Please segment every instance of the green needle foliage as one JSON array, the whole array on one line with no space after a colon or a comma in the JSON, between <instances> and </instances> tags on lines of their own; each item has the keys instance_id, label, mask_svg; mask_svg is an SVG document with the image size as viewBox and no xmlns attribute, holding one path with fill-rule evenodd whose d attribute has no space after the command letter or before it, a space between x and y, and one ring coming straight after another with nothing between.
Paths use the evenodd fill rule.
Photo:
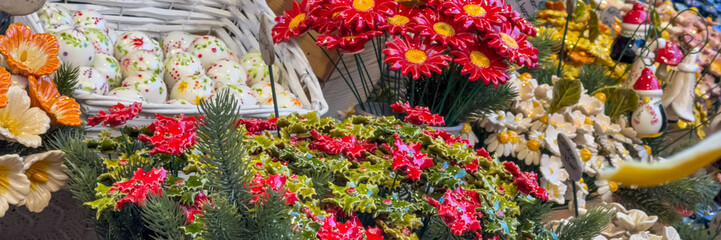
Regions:
<instances>
[{"instance_id":1,"label":"green needle foliage","mask_svg":"<svg viewBox=\"0 0 721 240\"><path fill-rule=\"evenodd\" d=\"M152 238L157 240L161 239L174 240L180 240L185 239L184 231L181 228L184 224L186 218L184 213L177 203L165 195L166 196L151 197L146 200L145 205L142 209L141 213L142 219L148 229L154 232Z\"/></svg>"},{"instance_id":2,"label":"green needle foliage","mask_svg":"<svg viewBox=\"0 0 721 240\"><path fill-rule=\"evenodd\" d=\"M66 96L72 97L76 85L78 81L77 79L79 75L79 68L66 63L62 63L55 73L53 77L53 81L55 84L58 90L61 95Z\"/></svg>"},{"instance_id":3,"label":"green needle foliage","mask_svg":"<svg viewBox=\"0 0 721 240\"><path fill-rule=\"evenodd\" d=\"M613 215L613 211L603 206L597 206L587 211L587 213L579 216L561 224L556 230L559 240L584 240L591 239L596 236L611 222Z\"/></svg>"},{"instance_id":4,"label":"green needle foliage","mask_svg":"<svg viewBox=\"0 0 721 240\"><path fill-rule=\"evenodd\" d=\"M611 86L616 84L615 80L608 75L608 69L604 66L595 62L594 64L587 64L583 65L579 73L578 78L582 83L584 88L590 93L594 92L599 89L607 86Z\"/></svg>"},{"instance_id":5,"label":"green needle foliage","mask_svg":"<svg viewBox=\"0 0 721 240\"><path fill-rule=\"evenodd\" d=\"M247 233L247 229L238 227L242 225L243 221L238 213L238 208L234 205L228 202L228 197L217 195L213 199L214 208L207 205L204 206L205 213L203 218L205 226L205 239L226 240L232 240L239 239Z\"/></svg>"}]
</instances>

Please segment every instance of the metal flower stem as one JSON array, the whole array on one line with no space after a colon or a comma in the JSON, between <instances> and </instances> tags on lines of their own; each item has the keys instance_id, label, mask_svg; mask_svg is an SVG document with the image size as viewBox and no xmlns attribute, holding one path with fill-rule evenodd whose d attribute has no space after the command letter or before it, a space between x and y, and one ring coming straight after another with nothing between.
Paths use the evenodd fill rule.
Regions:
<instances>
[{"instance_id":1,"label":"metal flower stem","mask_svg":"<svg viewBox=\"0 0 721 240\"><path fill-rule=\"evenodd\" d=\"M575 217L578 217L579 213L578 212L578 203L577 196L576 183L572 181L572 187L574 210Z\"/></svg>"},{"instance_id":2,"label":"metal flower stem","mask_svg":"<svg viewBox=\"0 0 721 240\"><path fill-rule=\"evenodd\" d=\"M271 89L273 101L275 115L276 117L280 117L279 112L278 103L274 77L273 73L272 64L268 65L269 77L270 77ZM280 127L278 127L277 132L279 138L280 136Z\"/></svg>"},{"instance_id":3,"label":"metal flower stem","mask_svg":"<svg viewBox=\"0 0 721 240\"><path fill-rule=\"evenodd\" d=\"M558 59L559 61L557 69L557 76L560 77L561 75L561 70L562 64L564 57L565 46L565 42L567 35L569 23L570 15L566 17L566 21L565 25L564 32L562 40L562 43L559 56Z\"/></svg>"}]
</instances>

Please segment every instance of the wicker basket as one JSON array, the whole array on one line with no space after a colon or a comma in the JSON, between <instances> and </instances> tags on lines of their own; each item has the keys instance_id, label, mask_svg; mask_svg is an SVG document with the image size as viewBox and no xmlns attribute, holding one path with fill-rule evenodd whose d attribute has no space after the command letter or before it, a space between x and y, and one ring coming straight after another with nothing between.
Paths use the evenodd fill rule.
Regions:
<instances>
[{"instance_id":1,"label":"wicker basket","mask_svg":"<svg viewBox=\"0 0 721 240\"><path fill-rule=\"evenodd\" d=\"M69 1L53 1L72 11L83 9L95 10L102 14L108 23L108 27L119 32L130 31L143 31L158 39L164 32L177 31L214 35L222 39L237 56L241 56L250 51L256 51L260 48L257 39L262 14L267 14L270 20L276 17L264 0L79 0ZM328 111L328 105L323 96L320 85L305 55L296 42L290 41L275 45L276 63L280 68L281 75L278 80L281 85L295 94L302 104L302 109L280 109L281 116L296 112L306 113L314 110L322 115ZM155 113L167 115L180 114L192 115L199 114L196 106L144 103L142 113L130 124L141 125L154 121ZM88 115L95 115L101 110L106 110L119 102L127 104L134 101L110 96L105 96L78 91L74 97L79 101ZM246 117L266 117L274 112L272 106L255 106L241 109L239 115ZM44 32L44 24L35 13L18 19L37 32Z\"/></svg>"}]
</instances>

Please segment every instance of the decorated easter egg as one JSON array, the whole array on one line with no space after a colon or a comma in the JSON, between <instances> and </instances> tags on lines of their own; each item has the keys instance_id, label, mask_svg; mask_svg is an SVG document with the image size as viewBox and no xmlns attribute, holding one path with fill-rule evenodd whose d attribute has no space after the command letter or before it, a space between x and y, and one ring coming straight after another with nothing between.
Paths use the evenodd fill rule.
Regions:
<instances>
[{"instance_id":1,"label":"decorated easter egg","mask_svg":"<svg viewBox=\"0 0 721 240\"><path fill-rule=\"evenodd\" d=\"M214 92L214 84L212 80L205 75L197 74L198 75L187 76L178 81L173 87L170 95L171 99L183 99L188 101L194 105L198 105L201 101L210 97Z\"/></svg>"},{"instance_id":2,"label":"decorated easter egg","mask_svg":"<svg viewBox=\"0 0 721 240\"><path fill-rule=\"evenodd\" d=\"M93 68L89 67L79 67L79 74L77 80L76 89L82 90L91 93L103 95L107 93L109 89L109 85L107 80L103 76L100 72Z\"/></svg>"},{"instance_id":3,"label":"decorated easter egg","mask_svg":"<svg viewBox=\"0 0 721 240\"><path fill-rule=\"evenodd\" d=\"M121 71L124 77L127 77L138 71L143 71L156 72L154 71L162 72L162 64L160 58L156 55L149 51L133 51L128 54L120 61L121 65Z\"/></svg>"},{"instance_id":4,"label":"decorated easter egg","mask_svg":"<svg viewBox=\"0 0 721 240\"><path fill-rule=\"evenodd\" d=\"M165 60L164 64L165 70L163 79L164 79L167 86L174 86L176 82L185 77L198 74L204 74L205 72L199 59L189 53L185 52L182 52L177 54L170 56Z\"/></svg>"},{"instance_id":5,"label":"decorated easter egg","mask_svg":"<svg viewBox=\"0 0 721 240\"><path fill-rule=\"evenodd\" d=\"M151 52L155 51L155 46L150 36L144 33L135 31L126 32L119 36L114 46L114 55L116 59L120 59L131 52L142 50L151 51Z\"/></svg>"},{"instance_id":6,"label":"decorated easter egg","mask_svg":"<svg viewBox=\"0 0 721 240\"><path fill-rule=\"evenodd\" d=\"M113 45L109 37L102 31L98 29L92 28L80 28L94 47L96 53L113 54Z\"/></svg>"},{"instance_id":7,"label":"decorated easter egg","mask_svg":"<svg viewBox=\"0 0 721 240\"><path fill-rule=\"evenodd\" d=\"M196 36L186 32L180 31L174 31L166 34L161 41L160 44L166 56L169 56L181 52L186 52L190 46L192 42L196 37Z\"/></svg>"},{"instance_id":8,"label":"decorated easter egg","mask_svg":"<svg viewBox=\"0 0 721 240\"><path fill-rule=\"evenodd\" d=\"M221 87L220 86L216 92L229 91L231 95L235 97L238 101L241 106L252 106L257 104L257 100L256 93L249 87L244 85L234 84L226 84Z\"/></svg>"},{"instance_id":9,"label":"decorated easter egg","mask_svg":"<svg viewBox=\"0 0 721 240\"><path fill-rule=\"evenodd\" d=\"M118 35L117 31L116 31L111 28L109 28L107 32L107 35L110 39L113 44L114 47L115 45L116 40L117 42Z\"/></svg>"},{"instance_id":10,"label":"decorated easter egg","mask_svg":"<svg viewBox=\"0 0 721 240\"><path fill-rule=\"evenodd\" d=\"M217 37L207 35L205 36L201 36L194 39L188 51L201 60L202 64L205 70L210 67L212 63L218 60L228 58L230 57L230 51L225 43Z\"/></svg>"},{"instance_id":11,"label":"decorated easter egg","mask_svg":"<svg viewBox=\"0 0 721 240\"><path fill-rule=\"evenodd\" d=\"M217 88L227 84L242 85L247 85L247 78L245 70L241 65L236 62L229 60L225 59L221 59L213 63L207 70L207 74L215 83Z\"/></svg>"},{"instance_id":12,"label":"decorated easter egg","mask_svg":"<svg viewBox=\"0 0 721 240\"><path fill-rule=\"evenodd\" d=\"M87 37L82 31L73 28L64 30L55 34L59 45L59 52L58 56L63 63L67 63L77 67L85 67L89 66L93 59L95 51L91 43Z\"/></svg>"},{"instance_id":13,"label":"decorated easter egg","mask_svg":"<svg viewBox=\"0 0 721 240\"><path fill-rule=\"evenodd\" d=\"M96 53L90 66L100 72L104 78L108 81L109 88L115 88L121 86L122 76L119 63L112 55L101 53Z\"/></svg>"},{"instance_id":14,"label":"decorated easter egg","mask_svg":"<svg viewBox=\"0 0 721 240\"><path fill-rule=\"evenodd\" d=\"M104 95L108 96L112 96L120 98L128 99L136 101L145 102L145 100L143 96L138 92L134 89L127 87L119 87L110 91L106 94Z\"/></svg>"},{"instance_id":15,"label":"decorated easter egg","mask_svg":"<svg viewBox=\"0 0 721 240\"><path fill-rule=\"evenodd\" d=\"M260 53L261 52L253 51L255 52L250 52L242 57L240 60L241 65L247 72L248 85L252 86L260 82L269 82L270 78L268 70L268 65L265 64ZM273 71L274 75L274 78L277 82L280 78L280 68L274 63Z\"/></svg>"},{"instance_id":16,"label":"decorated easter egg","mask_svg":"<svg viewBox=\"0 0 721 240\"><path fill-rule=\"evenodd\" d=\"M38 12L38 17L48 25L52 25L56 24L69 26L75 24L72 16L72 12L66 8L58 4L48 3L43 6Z\"/></svg>"},{"instance_id":17,"label":"decorated easter egg","mask_svg":"<svg viewBox=\"0 0 721 240\"><path fill-rule=\"evenodd\" d=\"M140 93L144 98L147 102L154 103L164 103L167 99L167 88L165 84L162 80L159 75L154 72L138 71L124 79L123 83L123 87L128 87L134 89Z\"/></svg>"},{"instance_id":18,"label":"decorated easter egg","mask_svg":"<svg viewBox=\"0 0 721 240\"><path fill-rule=\"evenodd\" d=\"M45 31L48 33L55 35L57 33L61 32L65 30L72 29L75 27L71 25L59 24L50 24L45 27Z\"/></svg>"},{"instance_id":19,"label":"decorated easter egg","mask_svg":"<svg viewBox=\"0 0 721 240\"><path fill-rule=\"evenodd\" d=\"M161 62L163 58L164 60L164 54L161 47L159 42L157 40L153 39L152 39L151 43L153 44L153 53L157 55L161 60Z\"/></svg>"},{"instance_id":20,"label":"decorated easter egg","mask_svg":"<svg viewBox=\"0 0 721 240\"><path fill-rule=\"evenodd\" d=\"M299 100L293 93L287 92L283 91L285 92L278 92L276 96L277 96L278 107L281 108L301 108L301 104ZM273 106L273 100L272 95L270 98L266 98L262 103L261 101L261 105L266 106Z\"/></svg>"},{"instance_id":21,"label":"decorated easter egg","mask_svg":"<svg viewBox=\"0 0 721 240\"><path fill-rule=\"evenodd\" d=\"M93 28L98 29L104 32L108 29L106 21L100 13L96 11L87 9L79 10L73 13L73 19L77 26L82 27Z\"/></svg>"},{"instance_id":22,"label":"decorated easter egg","mask_svg":"<svg viewBox=\"0 0 721 240\"><path fill-rule=\"evenodd\" d=\"M191 103L185 100L181 99L172 99L165 102L166 104L175 105L192 105Z\"/></svg>"},{"instance_id":23,"label":"decorated easter egg","mask_svg":"<svg viewBox=\"0 0 721 240\"><path fill-rule=\"evenodd\" d=\"M264 102L268 99L272 98L272 88L270 83L268 82L260 82L255 84L251 87L253 91L255 91L259 102ZM275 87L276 89L276 93L279 93L285 91L283 87L278 84L277 83Z\"/></svg>"}]
</instances>

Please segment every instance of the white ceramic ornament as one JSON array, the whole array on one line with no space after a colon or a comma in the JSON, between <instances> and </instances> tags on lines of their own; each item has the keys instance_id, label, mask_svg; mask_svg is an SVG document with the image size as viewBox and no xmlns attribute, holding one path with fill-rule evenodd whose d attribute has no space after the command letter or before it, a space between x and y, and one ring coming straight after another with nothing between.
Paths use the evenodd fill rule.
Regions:
<instances>
[{"instance_id":1,"label":"white ceramic ornament","mask_svg":"<svg viewBox=\"0 0 721 240\"><path fill-rule=\"evenodd\" d=\"M59 52L58 56L63 63L67 63L77 67L88 67L92 61L95 51L91 43L85 34L78 29L72 29L64 30L55 34L59 45Z\"/></svg>"},{"instance_id":2,"label":"white ceramic ornament","mask_svg":"<svg viewBox=\"0 0 721 240\"><path fill-rule=\"evenodd\" d=\"M639 57L636 58L631 66L627 80L625 83L627 87L633 87L636 81L641 75L645 68L649 68L654 74L656 71L656 67L654 63L656 56L654 52L659 48L664 48L666 44L665 39L660 38L656 41L650 42L647 45L648 50L639 49L637 53Z\"/></svg>"},{"instance_id":3,"label":"white ceramic ornament","mask_svg":"<svg viewBox=\"0 0 721 240\"><path fill-rule=\"evenodd\" d=\"M11 75L11 86L15 86L20 88L23 89L27 89L28 85L28 79L20 75Z\"/></svg>"},{"instance_id":4,"label":"white ceramic ornament","mask_svg":"<svg viewBox=\"0 0 721 240\"><path fill-rule=\"evenodd\" d=\"M65 30L72 29L75 27L71 25L59 24L52 24L46 26L45 29L46 32L54 35Z\"/></svg>"},{"instance_id":5,"label":"white ceramic ornament","mask_svg":"<svg viewBox=\"0 0 721 240\"><path fill-rule=\"evenodd\" d=\"M46 3L38 12L38 17L48 25L58 24L61 25L73 25L74 23L73 18L70 11L66 8L60 5L52 3Z\"/></svg>"},{"instance_id":6,"label":"white ceramic ornament","mask_svg":"<svg viewBox=\"0 0 721 240\"><path fill-rule=\"evenodd\" d=\"M122 86L127 87L134 89L140 93L144 98L147 102L154 103L164 103L167 99L167 88L165 84L162 80L159 75L154 72L138 71L124 79Z\"/></svg>"},{"instance_id":7,"label":"white ceramic ornament","mask_svg":"<svg viewBox=\"0 0 721 240\"><path fill-rule=\"evenodd\" d=\"M230 58L230 50L224 42L218 38L214 36L205 35L195 38L192 42L188 51L190 52L200 60L205 70L206 69L211 66L213 62L217 61L217 60Z\"/></svg>"},{"instance_id":8,"label":"white ceramic ornament","mask_svg":"<svg viewBox=\"0 0 721 240\"><path fill-rule=\"evenodd\" d=\"M100 53L96 53L90 66L95 69L102 74L104 78L108 81L109 87L111 89L121 86L122 80L123 80L121 72L119 63L112 55Z\"/></svg>"},{"instance_id":9,"label":"white ceramic ornament","mask_svg":"<svg viewBox=\"0 0 721 240\"><path fill-rule=\"evenodd\" d=\"M254 106L258 103L255 91L254 91L249 87L244 85L232 84L226 84L221 87L217 88L216 93L223 91L229 91L239 102L242 107Z\"/></svg>"},{"instance_id":10,"label":"white ceramic ornament","mask_svg":"<svg viewBox=\"0 0 721 240\"><path fill-rule=\"evenodd\" d=\"M681 63L670 71L667 84L662 97L662 104L668 115L669 120L676 120L681 119L688 122L695 122L695 117L693 113L694 106L696 78L696 74L699 70L699 67L696 62L698 55L697 49L693 49L691 53L684 57Z\"/></svg>"},{"instance_id":11,"label":"white ceramic ornament","mask_svg":"<svg viewBox=\"0 0 721 240\"><path fill-rule=\"evenodd\" d=\"M175 105L192 105L191 103L185 100L181 99L172 99L170 100L165 102L166 104Z\"/></svg>"},{"instance_id":12,"label":"white ceramic ornament","mask_svg":"<svg viewBox=\"0 0 721 240\"><path fill-rule=\"evenodd\" d=\"M138 92L134 89L126 87L119 87L110 91L105 95L108 96L112 96L120 98L132 100L136 101L145 102L145 100L143 96Z\"/></svg>"},{"instance_id":13,"label":"white ceramic ornament","mask_svg":"<svg viewBox=\"0 0 721 240\"><path fill-rule=\"evenodd\" d=\"M93 46L96 53L113 54L113 45L110 39L105 32L98 29L92 28L79 28L86 36Z\"/></svg>"},{"instance_id":14,"label":"white ceramic ornament","mask_svg":"<svg viewBox=\"0 0 721 240\"><path fill-rule=\"evenodd\" d=\"M299 100L294 94L289 92L284 91L282 92L278 92L276 96L277 96L277 103L279 108L292 108L296 109L301 108L301 104ZM261 102L261 105L266 106L274 106L273 100L272 96L269 98L265 99L265 101Z\"/></svg>"},{"instance_id":15,"label":"white ceramic ornament","mask_svg":"<svg viewBox=\"0 0 721 240\"><path fill-rule=\"evenodd\" d=\"M268 82L260 82L255 84L251 87L253 91L255 91L259 102L265 102L269 99L272 98L272 87L270 83ZM276 93L280 93L286 90L281 86L277 84L276 83L275 89L276 87Z\"/></svg>"},{"instance_id":16,"label":"white ceramic ornament","mask_svg":"<svg viewBox=\"0 0 721 240\"><path fill-rule=\"evenodd\" d=\"M247 75L245 69L241 65L236 62L229 60L225 59L221 59L213 63L207 70L207 74L215 83L217 88L227 84L238 85L238 84L247 85Z\"/></svg>"},{"instance_id":17,"label":"white ceramic ornament","mask_svg":"<svg viewBox=\"0 0 721 240\"><path fill-rule=\"evenodd\" d=\"M89 67L79 67L79 74L77 80L76 89L82 90L91 93L103 95L107 93L109 89L109 85L107 80L103 76L100 72L93 68Z\"/></svg>"},{"instance_id":18,"label":"white ceramic ornament","mask_svg":"<svg viewBox=\"0 0 721 240\"><path fill-rule=\"evenodd\" d=\"M247 77L248 81L247 85L252 86L258 83L263 82L269 82L270 78L268 70L268 66L264 62L260 52L254 51L255 52L250 52L242 57L240 60L241 65L247 72ZM277 84L280 78L280 69L275 63L273 68L274 78Z\"/></svg>"},{"instance_id":19,"label":"white ceramic ornament","mask_svg":"<svg viewBox=\"0 0 721 240\"><path fill-rule=\"evenodd\" d=\"M184 77L173 86L170 96L171 99L181 99L186 100L194 105L198 105L201 101L210 97L214 92L214 84L212 80L205 75L199 74L198 75L188 76Z\"/></svg>"},{"instance_id":20,"label":"white ceramic ornament","mask_svg":"<svg viewBox=\"0 0 721 240\"><path fill-rule=\"evenodd\" d=\"M128 54L120 61L121 65L121 70L123 77L127 77L139 71L143 71L156 72L154 71L162 72L162 63L160 58L156 55L149 51L133 51Z\"/></svg>"},{"instance_id":21,"label":"white ceramic ornament","mask_svg":"<svg viewBox=\"0 0 721 240\"><path fill-rule=\"evenodd\" d=\"M189 51L188 50L192 42L196 37L196 36L186 32L180 31L174 31L166 34L161 41L160 44L166 56L170 56L177 53Z\"/></svg>"},{"instance_id":22,"label":"white ceramic ornament","mask_svg":"<svg viewBox=\"0 0 721 240\"><path fill-rule=\"evenodd\" d=\"M78 10L73 13L73 19L77 26L81 27L85 27L98 29L106 33L108 28L106 21L100 13L96 11L87 9L82 10Z\"/></svg>"},{"instance_id":23,"label":"white ceramic ornament","mask_svg":"<svg viewBox=\"0 0 721 240\"><path fill-rule=\"evenodd\" d=\"M151 43L153 44L153 53L161 59L161 62L163 58L164 60L164 56L165 56L159 42L157 40L153 39L152 39Z\"/></svg>"},{"instance_id":24,"label":"white ceramic ornament","mask_svg":"<svg viewBox=\"0 0 721 240\"><path fill-rule=\"evenodd\" d=\"M639 107L633 112L631 120L631 125L637 132L639 137L654 137L660 134L666 125L666 119L661 103L663 92L656 78L654 77L653 72L649 67L643 70L641 75L634 85L634 89L639 96Z\"/></svg>"},{"instance_id":25,"label":"white ceramic ornament","mask_svg":"<svg viewBox=\"0 0 721 240\"><path fill-rule=\"evenodd\" d=\"M205 72L199 59L189 53L185 52L182 52L177 54L169 56L165 61L164 64L165 69L163 78L167 86L171 87L175 85L176 82L185 77L200 74L204 74Z\"/></svg>"},{"instance_id":26,"label":"white ceramic ornament","mask_svg":"<svg viewBox=\"0 0 721 240\"><path fill-rule=\"evenodd\" d=\"M130 31L132 32L127 32L120 35L115 43L114 48L114 55L116 59L122 59L126 55L133 51L144 50L153 52L155 51L155 47L151 37L145 33L134 31Z\"/></svg>"}]
</instances>

